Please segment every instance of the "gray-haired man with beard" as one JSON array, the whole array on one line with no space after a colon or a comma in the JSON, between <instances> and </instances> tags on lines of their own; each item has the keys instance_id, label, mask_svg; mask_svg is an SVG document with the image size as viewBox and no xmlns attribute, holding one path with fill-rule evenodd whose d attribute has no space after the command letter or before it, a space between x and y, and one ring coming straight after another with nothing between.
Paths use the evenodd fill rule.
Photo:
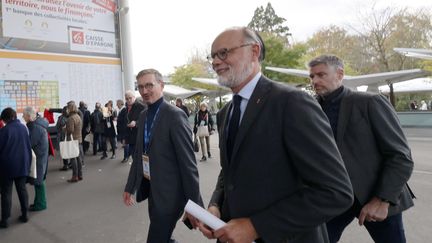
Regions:
<instances>
[{"instance_id":1,"label":"gray-haired man with beard","mask_svg":"<svg viewBox=\"0 0 432 243\"><path fill-rule=\"evenodd\" d=\"M285 85L274 82L262 75L260 63L264 58L265 52L263 41L256 32L243 27L229 29L219 34L213 42L209 59L221 85L231 88L233 92L233 101L227 104L217 115L220 147L221 171L208 208L210 212L228 223L214 232L200 222L199 228L207 238L217 238L221 242L291 242L314 243L329 242L324 223L347 209L352 204L353 196L350 182L333 137L331 128L325 115L313 98L305 93Z\"/></svg>"}]
</instances>

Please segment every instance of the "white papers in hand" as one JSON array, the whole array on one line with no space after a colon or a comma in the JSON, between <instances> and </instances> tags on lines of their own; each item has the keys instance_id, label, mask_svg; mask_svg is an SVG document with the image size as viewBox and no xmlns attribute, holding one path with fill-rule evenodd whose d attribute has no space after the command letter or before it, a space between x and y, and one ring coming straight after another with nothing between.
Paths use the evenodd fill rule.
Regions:
<instances>
[{"instance_id":1,"label":"white papers in hand","mask_svg":"<svg viewBox=\"0 0 432 243\"><path fill-rule=\"evenodd\" d=\"M205 224L211 228L211 229L216 230L224 226L226 223L212 214L189 199L185 207L185 211Z\"/></svg>"}]
</instances>

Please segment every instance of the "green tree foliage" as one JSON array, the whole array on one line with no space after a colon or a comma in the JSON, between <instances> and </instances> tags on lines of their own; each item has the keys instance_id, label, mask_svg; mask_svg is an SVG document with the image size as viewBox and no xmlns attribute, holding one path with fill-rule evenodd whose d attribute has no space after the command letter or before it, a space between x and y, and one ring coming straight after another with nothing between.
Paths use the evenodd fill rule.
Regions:
<instances>
[{"instance_id":1,"label":"green tree foliage","mask_svg":"<svg viewBox=\"0 0 432 243\"><path fill-rule=\"evenodd\" d=\"M356 30L360 37L364 40L365 60L372 62L370 67L374 67L374 72L392 71L417 67L420 65L420 60L404 57L394 52L393 48L398 47L430 47L430 33L432 33L431 14L425 11L419 10L412 13L404 9L400 10L390 7L380 10L374 10L368 15L363 17L362 22L362 29ZM389 82L390 92L390 101L396 108L396 101L393 90L393 84Z\"/></svg>"},{"instance_id":2,"label":"green tree foliage","mask_svg":"<svg viewBox=\"0 0 432 243\"><path fill-rule=\"evenodd\" d=\"M332 26L324 28L315 33L307 42L308 49L307 54L303 57L307 60L315 56L327 53L338 55L345 61L346 69L346 74L364 74L393 71L404 69L421 68L428 70L432 69L431 62L404 56L397 53L392 49L399 47L422 48L431 48L432 32L431 16L430 12L423 10L409 11L406 9L397 9L389 7L381 10L373 9L369 12L363 15L359 20L360 25L357 27L351 27L351 32L343 28L336 26ZM396 106L393 92L391 92L390 97L391 102ZM392 84L389 85L392 91Z\"/></svg>"},{"instance_id":3,"label":"green tree foliage","mask_svg":"<svg viewBox=\"0 0 432 243\"><path fill-rule=\"evenodd\" d=\"M207 60L205 59L206 55L202 52L196 51L190 57L187 64L180 66L175 68L175 71L170 77L171 82L176 85L183 87L187 89L199 88L203 89L212 90L218 89L213 86L205 84L192 80L192 77L212 78L212 74L211 67Z\"/></svg>"},{"instance_id":4,"label":"green tree foliage","mask_svg":"<svg viewBox=\"0 0 432 243\"><path fill-rule=\"evenodd\" d=\"M297 84L301 83L305 83L305 80L300 78L272 71L266 70L265 67L270 66L276 67L297 68L301 67L303 64L299 62L301 57L305 54L306 48L304 44L298 44L291 47L287 47L282 37L269 33L261 33L264 42L266 46L266 57L262 64L262 70L265 75L271 79L283 82Z\"/></svg>"},{"instance_id":5,"label":"green tree foliage","mask_svg":"<svg viewBox=\"0 0 432 243\"><path fill-rule=\"evenodd\" d=\"M248 27L261 33L271 33L284 38L286 42L289 35L290 35L288 27L283 25L286 19L277 15L269 2L264 10L263 6L256 8L253 18L248 25Z\"/></svg>"},{"instance_id":6,"label":"green tree foliage","mask_svg":"<svg viewBox=\"0 0 432 243\"><path fill-rule=\"evenodd\" d=\"M266 47L266 57L262 64L262 70L265 75L270 78L278 81L296 84L301 83L306 83L305 79L297 78L296 77L271 71L264 69L268 66L278 67L297 68L303 65L299 62L301 57L305 54L306 48L305 44L299 44L290 46L288 40L288 36L290 36L289 29L285 24L286 19L277 15L270 3L269 2L266 7L261 6L256 9L248 27L258 32L262 37Z\"/></svg>"},{"instance_id":7,"label":"green tree foliage","mask_svg":"<svg viewBox=\"0 0 432 243\"><path fill-rule=\"evenodd\" d=\"M318 56L325 54L332 54L338 56L344 60L345 68L345 73L351 75L355 75L359 74L359 70L353 69L354 64L358 64L358 60L362 60L361 55L361 50L359 42L356 36L349 35L347 30L341 27L332 25L322 29L318 31L306 42L307 48L307 53L301 58L305 63Z\"/></svg>"}]
</instances>

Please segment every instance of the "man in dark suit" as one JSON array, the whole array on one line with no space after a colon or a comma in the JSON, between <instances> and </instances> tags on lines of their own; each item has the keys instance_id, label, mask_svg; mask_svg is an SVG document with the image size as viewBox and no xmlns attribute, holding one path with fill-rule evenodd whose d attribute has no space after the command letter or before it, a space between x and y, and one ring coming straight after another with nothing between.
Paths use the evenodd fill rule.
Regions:
<instances>
[{"instance_id":1,"label":"man in dark suit","mask_svg":"<svg viewBox=\"0 0 432 243\"><path fill-rule=\"evenodd\" d=\"M234 94L233 102L228 103L217 115L221 164L222 168L208 210L228 223L218 230L212 231L200 223L199 228L207 238L217 238L221 242L290 242L315 243L328 242L324 223L347 209L352 204L352 191L348 176L333 138L327 119L314 99L305 93L285 85L274 82L263 76L260 71L260 62L264 57L264 46L259 35L247 28L242 27L229 29L221 33L212 44L212 52L209 58L221 84L230 88Z\"/></svg>"},{"instance_id":2,"label":"man in dark suit","mask_svg":"<svg viewBox=\"0 0 432 243\"><path fill-rule=\"evenodd\" d=\"M395 112L388 100L383 95L351 91L343 86L344 68L343 61L336 56L324 55L309 61L310 78L323 110L329 118L335 139L350 177L355 197L354 203L350 209L327 223L330 242L337 242L346 226L357 216L360 225L364 225L375 242L390 242L395 243L406 242L402 222L402 212L413 205L411 192L406 184L413 170L413 164L411 153Z\"/></svg>"},{"instance_id":3,"label":"man in dark suit","mask_svg":"<svg viewBox=\"0 0 432 243\"><path fill-rule=\"evenodd\" d=\"M192 132L185 113L181 110L163 100L163 89L164 85L162 75L154 69L146 69L138 73L137 82L139 91L148 108L142 112L137 122L138 130L136 146L133 156L133 160L123 198L125 204L129 206L135 204L131 194L137 193L136 197L137 203L148 198L149 207L150 225L147 241L149 243L159 243L176 242L170 239L177 221L180 217L188 199L203 205L199 190L198 172L195 157L193 150Z\"/></svg>"},{"instance_id":4,"label":"man in dark suit","mask_svg":"<svg viewBox=\"0 0 432 243\"><path fill-rule=\"evenodd\" d=\"M127 122L126 126L127 128L125 136L125 144L127 144L129 151L128 150L129 154L133 156L134 153L137 136L138 129L137 128L137 122L139 118L140 113L145 109L145 105L138 101L135 96L135 92L131 90L129 90L125 92L125 97L127 109L127 114L126 116ZM128 160L124 160L125 163Z\"/></svg>"}]
</instances>

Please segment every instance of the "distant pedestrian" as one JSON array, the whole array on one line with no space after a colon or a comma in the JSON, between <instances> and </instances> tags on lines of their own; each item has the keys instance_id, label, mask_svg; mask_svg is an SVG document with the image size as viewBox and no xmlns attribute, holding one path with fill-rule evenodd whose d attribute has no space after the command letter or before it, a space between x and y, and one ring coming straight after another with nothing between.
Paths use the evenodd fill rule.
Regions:
<instances>
[{"instance_id":1,"label":"distant pedestrian","mask_svg":"<svg viewBox=\"0 0 432 243\"><path fill-rule=\"evenodd\" d=\"M66 135L66 131L67 115L68 117L67 110L67 106L64 106L62 110L62 114L58 117L56 125L57 135L57 143L59 144L60 142L65 140ZM62 159L63 163L63 167L59 169L62 171L66 171L70 168L69 167L70 164L68 159Z\"/></svg>"},{"instance_id":2,"label":"distant pedestrian","mask_svg":"<svg viewBox=\"0 0 432 243\"><path fill-rule=\"evenodd\" d=\"M48 121L41 117L37 117L35 109L32 107L26 107L23 112L23 118L27 123L32 148L36 156L36 164L37 178L33 181L32 179L32 184L34 184L35 192L35 196L34 203L30 207L30 211L39 211L47 209L46 189L45 180L47 171L48 163L49 144L48 140L47 129L48 125Z\"/></svg>"},{"instance_id":3,"label":"distant pedestrian","mask_svg":"<svg viewBox=\"0 0 432 243\"><path fill-rule=\"evenodd\" d=\"M200 105L200 109L196 114L194 121L194 127L193 131L195 135L195 137L199 137L200 142L201 146L202 155L201 162L206 161L208 155L208 158L211 158L210 145L210 136L214 131L214 122L211 114L208 110L207 108L207 104L203 101ZM207 129L207 133L205 134L199 134L198 131L200 127L208 128Z\"/></svg>"},{"instance_id":4,"label":"distant pedestrian","mask_svg":"<svg viewBox=\"0 0 432 243\"><path fill-rule=\"evenodd\" d=\"M125 143L125 139L127 131L127 109L124 105L124 101L120 99L118 100L117 101L117 107L119 111L118 114L116 127L117 125L117 141L121 143L124 151L122 163L127 162L129 157L129 145Z\"/></svg>"},{"instance_id":5,"label":"distant pedestrian","mask_svg":"<svg viewBox=\"0 0 432 243\"><path fill-rule=\"evenodd\" d=\"M183 110L187 116L188 118L190 115L190 113L187 107L183 104L183 100L181 98L177 98L176 101L176 106Z\"/></svg>"},{"instance_id":6,"label":"distant pedestrian","mask_svg":"<svg viewBox=\"0 0 432 243\"><path fill-rule=\"evenodd\" d=\"M79 148L81 155L83 150L81 140L82 123L81 119L79 115L78 109L74 101L67 102L68 117L66 125L66 138L68 141L71 140L71 135L73 138L73 140L79 140ZM83 179L82 170L82 165L81 160L79 155L78 157L70 159L72 166L72 178L66 181L73 183L77 182Z\"/></svg>"},{"instance_id":7,"label":"distant pedestrian","mask_svg":"<svg viewBox=\"0 0 432 243\"><path fill-rule=\"evenodd\" d=\"M127 107L127 113L126 117L127 121L127 127L125 139L125 143L128 144L129 148L129 155L133 156L135 149L136 140L137 136L138 129L137 122L139 118L141 112L145 109L145 105L143 103L136 99L134 91L125 91L125 96Z\"/></svg>"}]
</instances>

